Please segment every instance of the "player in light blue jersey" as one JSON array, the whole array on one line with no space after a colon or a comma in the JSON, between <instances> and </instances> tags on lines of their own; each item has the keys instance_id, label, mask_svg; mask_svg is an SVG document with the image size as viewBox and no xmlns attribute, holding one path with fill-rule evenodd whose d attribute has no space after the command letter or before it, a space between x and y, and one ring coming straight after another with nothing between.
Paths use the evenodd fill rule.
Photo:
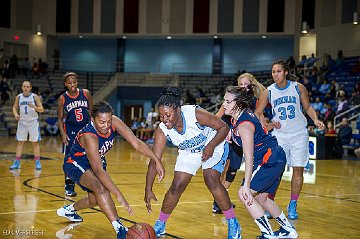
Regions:
<instances>
[{"instance_id":1,"label":"player in light blue jersey","mask_svg":"<svg viewBox=\"0 0 360 239\"><path fill-rule=\"evenodd\" d=\"M225 162L228 152L228 146L225 139L229 131L228 126L218 117L194 105L189 105L181 106L181 95L178 87L170 87L163 90L162 94L157 103L161 122L155 133L153 149L155 155L161 159L164 150L166 146L167 140L171 140L174 145L178 147L178 155L176 163L174 176L172 184L167 192L163 201L159 218L156 222L154 228L158 237L165 234L165 223L175 208L182 194L199 168L202 167L204 179L206 185L226 217L228 224L228 239L237 239L241 238L241 228L236 217L227 191L220 181L220 175L224 168ZM150 214L151 211L151 199L157 201L152 189L154 180L156 173L154 164L150 162L146 179L145 202Z\"/></svg>"},{"instance_id":2,"label":"player in light blue jersey","mask_svg":"<svg viewBox=\"0 0 360 239\"><path fill-rule=\"evenodd\" d=\"M30 81L24 81L22 85L22 90L23 92L16 97L13 107L13 113L16 120L18 120L18 126L16 134L17 143L16 150L16 159L10 167L10 169L17 169L21 168L20 160L23 150L24 143L29 139L33 146L35 163L35 168L40 171L42 168L40 161L40 147L38 142L41 138L39 124L39 120L38 113L44 112L43 106L39 96L31 92L32 86Z\"/></svg>"},{"instance_id":3,"label":"player in light blue jersey","mask_svg":"<svg viewBox=\"0 0 360 239\"><path fill-rule=\"evenodd\" d=\"M281 60L273 63L272 68L272 76L275 83L269 86L261 95L255 113L259 117L269 102L272 107L273 118L272 120L275 125L272 135L276 136L280 146L283 148L286 154L287 164L293 168L293 173L291 183L291 194L290 202L288 206L288 218L294 220L298 219L297 207L297 203L303 184L303 171L309 160L309 149L308 151L309 140L307 126L307 120L303 112L306 112L310 118L314 121L315 126L322 130L324 125L318 118L315 111L310 105L308 93L305 87L300 83L292 81L298 77L291 74L288 66L286 62Z\"/></svg>"}]
</instances>

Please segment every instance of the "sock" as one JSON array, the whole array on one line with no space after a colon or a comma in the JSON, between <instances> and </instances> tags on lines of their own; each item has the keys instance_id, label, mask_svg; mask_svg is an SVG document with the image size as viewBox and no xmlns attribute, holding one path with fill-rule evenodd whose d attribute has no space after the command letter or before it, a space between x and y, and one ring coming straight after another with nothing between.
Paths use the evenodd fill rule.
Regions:
<instances>
[{"instance_id":1,"label":"sock","mask_svg":"<svg viewBox=\"0 0 360 239\"><path fill-rule=\"evenodd\" d=\"M276 193L269 193L268 196L268 198L272 200L273 202L276 195Z\"/></svg>"},{"instance_id":2,"label":"sock","mask_svg":"<svg viewBox=\"0 0 360 239\"><path fill-rule=\"evenodd\" d=\"M261 232L269 235L273 235L273 231L269 222L269 221L265 215L261 217L254 220L258 226Z\"/></svg>"},{"instance_id":3,"label":"sock","mask_svg":"<svg viewBox=\"0 0 360 239\"><path fill-rule=\"evenodd\" d=\"M290 200L293 200L297 201L299 197L299 194L297 194L291 193L291 197Z\"/></svg>"},{"instance_id":4,"label":"sock","mask_svg":"<svg viewBox=\"0 0 360 239\"><path fill-rule=\"evenodd\" d=\"M162 222L166 222L168 219L170 215L171 214L166 214L161 211L160 210L159 220Z\"/></svg>"},{"instance_id":5,"label":"sock","mask_svg":"<svg viewBox=\"0 0 360 239\"><path fill-rule=\"evenodd\" d=\"M280 215L280 216L276 218L276 220L279 224L281 226L293 227L291 223L290 223L282 211Z\"/></svg>"},{"instance_id":6,"label":"sock","mask_svg":"<svg viewBox=\"0 0 360 239\"><path fill-rule=\"evenodd\" d=\"M34 156L35 161L36 160L40 160L40 156Z\"/></svg>"},{"instance_id":7,"label":"sock","mask_svg":"<svg viewBox=\"0 0 360 239\"><path fill-rule=\"evenodd\" d=\"M121 219L118 219L116 220L112 222L111 222L116 232L117 234L122 226L123 227L124 227L120 220Z\"/></svg>"},{"instance_id":8,"label":"sock","mask_svg":"<svg viewBox=\"0 0 360 239\"><path fill-rule=\"evenodd\" d=\"M76 211L74 208L74 203L71 204L66 206L66 209L72 212Z\"/></svg>"},{"instance_id":9,"label":"sock","mask_svg":"<svg viewBox=\"0 0 360 239\"><path fill-rule=\"evenodd\" d=\"M229 207L231 208L225 211L223 211L224 216L225 214L226 219L235 218L234 208L233 207Z\"/></svg>"},{"instance_id":10,"label":"sock","mask_svg":"<svg viewBox=\"0 0 360 239\"><path fill-rule=\"evenodd\" d=\"M16 156L16 158L15 159L20 161L21 160L21 156Z\"/></svg>"}]
</instances>

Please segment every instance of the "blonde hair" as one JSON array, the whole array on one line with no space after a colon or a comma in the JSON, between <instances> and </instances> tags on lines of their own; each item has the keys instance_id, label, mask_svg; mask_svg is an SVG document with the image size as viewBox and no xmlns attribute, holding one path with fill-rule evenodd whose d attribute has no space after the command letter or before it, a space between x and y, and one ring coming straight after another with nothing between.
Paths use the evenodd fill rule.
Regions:
<instances>
[{"instance_id":1,"label":"blonde hair","mask_svg":"<svg viewBox=\"0 0 360 239\"><path fill-rule=\"evenodd\" d=\"M237 79L238 85L239 87L241 79L245 78L249 79L250 83L251 84L255 86L254 92L254 96L258 99L259 98L261 93L266 89L260 82L258 82L254 76L255 75L253 75L249 73L242 73Z\"/></svg>"}]
</instances>

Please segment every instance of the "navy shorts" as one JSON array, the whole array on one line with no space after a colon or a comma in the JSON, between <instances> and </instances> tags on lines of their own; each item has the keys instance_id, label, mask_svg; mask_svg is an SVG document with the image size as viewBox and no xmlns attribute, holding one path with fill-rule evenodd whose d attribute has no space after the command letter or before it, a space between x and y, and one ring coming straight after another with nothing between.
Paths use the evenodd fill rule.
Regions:
<instances>
[{"instance_id":1,"label":"navy shorts","mask_svg":"<svg viewBox=\"0 0 360 239\"><path fill-rule=\"evenodd\" d=\"M75 139L77 134L85 125L70 125L66 124L66 128L65 126L67 136L69 137L68 145L64 145L63 151L65 155L69 154L70 152L71 147Z\"/></svg>"},{"instance_id":2,"label":"navy shorts","mask_svg":"<svg viewBox=\"0 0 360 239\"><path fill-rule=\"evenodd\" d=\"M68 161L69 157L68 155L64 160L63 168L65 175L81 187L81 189L87 192L91 192L93 191L80 184L80 179L82 175L87 171L85 170L91 169L91 166L89 162L69 160ZM106 163L103 163L103 167L106 172Z\"/></svg>"},{"instance_id":3,"label":"navy shorts","mask_svg":"<svg viewBox=\"0 0 360 239\"><path fill-rule=\"evenodd\" d=\"M275 193L281 180L285 168L286 162L286 158L284 150L280 146L272 147L271 154L267 161L272 162L276 163L266 163L262 165L254 165L252 179L250 183L250 189L251 189L259 193Z\"/></svg>"},{"instance_id":4,"label":"navy shorts","mask_svg":"<svg viewBox=\"0 0 360 239\"><path fill-rule=\"evenodd\" d=\"M233 149L233 145L232 147L230 143L229 150L228 159L230 160L229 163L229 168L236 170L238 170L240 168L242 161L243 156L242 154L240 155ZM232 144L234 144L233 142Z\"/></svg>"}]
</instances>

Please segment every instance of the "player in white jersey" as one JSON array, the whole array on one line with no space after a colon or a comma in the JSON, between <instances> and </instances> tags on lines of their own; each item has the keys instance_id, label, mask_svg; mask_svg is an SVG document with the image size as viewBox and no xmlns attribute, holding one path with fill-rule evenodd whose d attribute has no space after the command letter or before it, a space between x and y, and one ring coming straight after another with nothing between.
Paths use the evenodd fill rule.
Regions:
<instances>
[{"instance_id":1,"label":"player in white jersey","mask_svg":"<svg viewBox=\"0 0 360 239\"><path fill-rule=\"evenodd\" d=\"M297 203L303 184L303 174L304 168L307 164L309 159L309 152L308 148L309 142L307 127L307 120L303 113L304 110L314 122L315 126L322 130L324 125L318 118L315 111L310 105L308 93L305 87L301 83L290 81L298 78L290 73L289 68L286 62L281 60L273 63L272 68L272 76L275 83L268 87L261 95L255 113L259 117L269 102L272 107L273 117L272 121L275 125L272 135L276 136L279 144L285 151L288 165L293 168L293 173L291 183L291 193L290 202L288 206L288 218L294 220L298 219L297 207Z\"/></svg>"},{"instance_id":2,"label":"player in white jersey","mask_svg":"<svg viewBox=\"0 0 360 239\"><path fill-rule=\"evenodd\" d=\"M178 147L178 155L175 167L174 179L164 198L159 218L156 222L154 227L157 237L165 234L165 224L170 215L175 208L182 194L201 165L203 172L204 180L206 185L223 212L228 222L228 238L234 239L241 238L241 228L236 217L227 191L220 181L220 174L224 169L225 161L227 156L228 146L225 142L229 129L225 123L218 117L194 105L181 106L181 95L178 87L170 87L163 90L162 94L157 103L161 122L155 133L153 149L156 156L161 159L164 150L166 146L167 140L171 140L174 145ZM151 199L157 200L152 190L153 183L156 173L154 164L150 161L146 181L145 202L150 214L151 210Z\"/></svg>"},{"instance_id":3,"label":"player in white jersey","mask_svg":"<svg viewBox=\"0 0 360 239\"><path fill-rule=\"evenodd\" d=\"M19 94L15 99L13 107L13 113L17 121L18 119L18 126L16 134L17 143L16 150L16 159L10 167L10 169L17 169L21 168L20 161L23 150L24 143L28 140L29 135L29 141L32 142L34 151L35 167L37 170L41 170L40 155L40 147L38 143L41 139L38 114L44 112L43 106L39 96L31 92L32 87L30 81L24 81L22 85L22 89L23 93Z\"/></svg>"}]
</instances>

